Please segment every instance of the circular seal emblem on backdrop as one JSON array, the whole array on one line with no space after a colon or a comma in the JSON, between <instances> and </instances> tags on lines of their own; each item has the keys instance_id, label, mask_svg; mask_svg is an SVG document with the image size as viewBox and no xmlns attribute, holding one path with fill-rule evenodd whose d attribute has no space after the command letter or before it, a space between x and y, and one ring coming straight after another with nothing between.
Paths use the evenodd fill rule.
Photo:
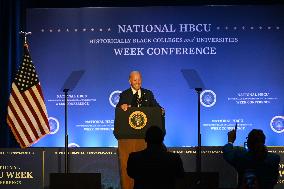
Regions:
<instances>
[{"instance_id":1,"label":"circular seal emblem on backdrop","mask_svg":"<svg viewBox=\"0 0 284 189\"><path fill-rule=\"evenodd\" d=\"M77 147L81 147L76 143L70 143L69 142L68 147L72 148Z\"/></svg>"},{"instance_id":2,"label":"circular seal emblem on backdrop","mask_svg":"<svg viewBox=\"0 0 284 189\"><path fill-rule=\"evenodd\" d=\"M120 96L119 96L122 91L117 90L115 91L114 91L110 94L109 99L109 101L112 107L113 106L115 108L119 101Z\"/></svg>"},{"instance_id":3,"label":"circular seal emblem on backdrop","mask_svg":"<svg viewBox=\"0 0 284 189\"><path fill-rule=\"evenodd\" d=\"M147 123L147 118L146 114L140 111L134 111L134 112L130 114L129 119L129 124L132 128L137 129L141 129L145 127Z\"/></svg>"},{"instance_id":4,"label":"circular seal emblem on backdrop","mask_svg":"<svg viewBox=\"0 0 284 189\"><path fill-rule=\"evenodd\" d=\"M200 101L203 106L207 107L211 107L215 105L216 101L216 94L211 90L204 90L200 95Z\"/></svg>"},{"instance_id":5,"label":"circular seal emblem on backdrop","mask_svg":"<svg viewBox=\"0 0 284 189\"><path fill-rule=\"evenodd\" d=\"M53 117L49 117L48 120L50 128L50 134L56 134L58 131L60 127L59 128L59 123L58 119L57 119Z\"/></svg>"},{"instance_id":6,"label":"circular seal emblem on backdrop","mask_svg":"<svg viewBox=\"0 0 284 189\"><path fill-rule=\"evenodd\" d=\"M273 117L270 123L271 128L274 132L279 133L280 133L284 132L284 116L276 116L274 117Z\"/></svg>"}]
</instances>

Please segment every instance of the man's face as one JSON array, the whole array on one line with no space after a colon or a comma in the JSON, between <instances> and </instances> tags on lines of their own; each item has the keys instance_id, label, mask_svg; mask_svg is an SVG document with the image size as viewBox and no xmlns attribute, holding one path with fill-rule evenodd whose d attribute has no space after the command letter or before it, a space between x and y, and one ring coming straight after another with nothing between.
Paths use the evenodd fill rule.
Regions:
<instances>
[{"instance_id":1,"label":"man's face","mask_svg":"<svg viewBox=\"0 0 284 189\"><path fill-rule=\"evenodd\" d=\"M140 74L135 72L136 73L132 73L130 76L129 82L133 89L135 89L137 91L141 88L142 80L141 76Z\"/></svg>"}]
</instances>

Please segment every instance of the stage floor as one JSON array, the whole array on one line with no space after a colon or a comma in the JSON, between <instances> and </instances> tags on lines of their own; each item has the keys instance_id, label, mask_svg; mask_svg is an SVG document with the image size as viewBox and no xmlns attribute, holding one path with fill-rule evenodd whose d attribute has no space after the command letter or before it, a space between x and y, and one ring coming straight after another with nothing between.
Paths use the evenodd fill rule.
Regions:
<instances>
[{"instance_id":1,"label":"stage floor","mask_svg":"<svg viewBox=\"0 0 284 189\"><path fill-rule=\"evenodd\" d=\"M0 189L21 189L25 188L34 189L49 189L50 173L65 173L65 153L64 148L34 148L20 149L2 148L0 151ZM120 189L119 163L118 159L117 148L69 148L69 165L71 173L101 173L102 189L106 189L110 188L115 189ZM202 172L218 172L219 176L219 188L235 188L237 181L237 174L233 168L223 160L221 147L202 147ZM170 151L180 154L183 161L185 172L195 172L196 152L194 147L182 148L169 148ZM278 183L275 189L284 188L284 168L283 170L284 164L283 159L284 147L269 147L268 150L277 153L281 156L279 185Z\"/></svg>"}]
</instances>

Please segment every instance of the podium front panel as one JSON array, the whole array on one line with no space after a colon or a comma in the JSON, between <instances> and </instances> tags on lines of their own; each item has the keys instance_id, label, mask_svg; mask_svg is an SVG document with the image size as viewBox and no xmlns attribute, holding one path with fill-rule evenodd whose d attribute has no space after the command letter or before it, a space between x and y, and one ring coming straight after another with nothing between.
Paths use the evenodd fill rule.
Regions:
<instances>
[{"instance_id":1,"label":"podium front panel","mask_svg":"<svg viewBox=\"0 0 284 189\"><path fill-rule=\"evenodd\" d=\"M115 137L118 139L143 139L147 130L149 127L154 125L159 127L164 131L165 131L164 120L164 116L162 115L162 111L160 107L142 107L138 108L136 107L132 107L127 109L129 110L125 111L124 111L120 108L116 108L115 114L114 133Z\"/></svg>"}]
</instances>

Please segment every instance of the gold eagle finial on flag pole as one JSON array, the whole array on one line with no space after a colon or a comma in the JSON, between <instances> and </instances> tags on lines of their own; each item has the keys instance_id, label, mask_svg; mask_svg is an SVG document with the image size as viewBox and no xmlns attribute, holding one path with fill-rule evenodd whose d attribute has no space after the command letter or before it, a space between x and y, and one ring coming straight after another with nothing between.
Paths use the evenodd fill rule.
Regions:
<instances>
[{"instance_id":1,"label":"gold eagle finial on flag pole","mask_svg":"<svg viewBox=\"0 0 284 189\"><path fill-rule=\"evenodd\" d=\"M24 36L24 46L26 46L28 50L27 38L27 36L32 34L32 32L25 32L21 31L18 33Z\"/></svg>"}]
</instances>

